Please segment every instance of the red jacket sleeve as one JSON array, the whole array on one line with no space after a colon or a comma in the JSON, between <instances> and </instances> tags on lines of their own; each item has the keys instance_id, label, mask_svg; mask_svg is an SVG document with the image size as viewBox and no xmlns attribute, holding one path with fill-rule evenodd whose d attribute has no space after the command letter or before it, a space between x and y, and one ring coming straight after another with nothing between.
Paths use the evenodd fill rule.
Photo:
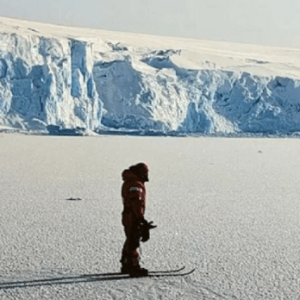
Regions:
<instances>
[{"instance_id":1,"label":"red jacket sleeve","mask_svg":"<svg viewBox=\"0 0 300 300\"><path fill-rule=\"evenodd\" d=\"M145 206L143 202L140 198L132 198L131 203L132 210L134 214L137 219L142 218L144 216Z\"/></svg>"}]
</instances>

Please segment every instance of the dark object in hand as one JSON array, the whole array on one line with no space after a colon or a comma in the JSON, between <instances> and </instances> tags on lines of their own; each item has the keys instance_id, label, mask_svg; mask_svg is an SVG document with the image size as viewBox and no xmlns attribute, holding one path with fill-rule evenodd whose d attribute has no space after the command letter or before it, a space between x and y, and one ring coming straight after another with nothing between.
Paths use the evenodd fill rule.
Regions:
<instances>
[{"instance_id":1,"label":"dark object in hand","mask_svg":"<svg viewBox=\"0 0 300 300\"><path fill-rule=\"evenodd\" d=\"M155 228L158 226L154 225L153 226L153 222L148 222L143 218L136 221L135 228L133 235L132 244L133 242L134 247L138 248L139 246L140 241L145 242L149 240L150 238L150 230Z\"/></svg>"},{"instance_id":2,"label":"dark object in hand","mask_svg":"<svg viewBox=\"0 0 300 300\"><path fill-rule=\"evenodd\" d=\"M142 222L141 235L141 241L144 242L148 241L150 238L150 230L155 228L158 226L154 225L153 226L153 221L149 222L148 223L145 219L143 223Z\"/></svg>"}]
</instances>

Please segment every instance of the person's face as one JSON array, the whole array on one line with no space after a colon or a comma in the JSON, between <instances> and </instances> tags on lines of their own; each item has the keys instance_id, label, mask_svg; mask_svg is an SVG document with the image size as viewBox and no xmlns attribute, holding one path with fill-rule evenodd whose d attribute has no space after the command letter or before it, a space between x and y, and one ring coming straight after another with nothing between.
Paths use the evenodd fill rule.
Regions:
<instances>
[{"instance_id":1,"label":"person's face","mask_svg":"<svg viewBox=\"0 0 300 300\"><path fill-rule=\"evenodd\" d=\"M149 177L148 173L140 173L140 174L139 178L144 182L148 182L149 181Z\"/></svg>"}]
</instances>

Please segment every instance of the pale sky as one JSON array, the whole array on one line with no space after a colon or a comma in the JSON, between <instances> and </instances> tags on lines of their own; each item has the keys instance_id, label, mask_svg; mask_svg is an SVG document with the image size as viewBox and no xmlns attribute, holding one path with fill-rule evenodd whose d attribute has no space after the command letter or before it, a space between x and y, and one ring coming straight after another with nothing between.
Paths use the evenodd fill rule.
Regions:
<instances>
[{"instance_id":1,"label":"pale sky","mask_svg":"<svg viewBox=\"0 0 300 300\"><path fill-rule=\"evenodd\" d=\"M294 0L179 0L49 0L0 0L0 16L16 18L42 22L80 27L90 27L104 30L172 36L211 40L247 43L300 48L300 0Z\"/></svg>"}]
</instances>

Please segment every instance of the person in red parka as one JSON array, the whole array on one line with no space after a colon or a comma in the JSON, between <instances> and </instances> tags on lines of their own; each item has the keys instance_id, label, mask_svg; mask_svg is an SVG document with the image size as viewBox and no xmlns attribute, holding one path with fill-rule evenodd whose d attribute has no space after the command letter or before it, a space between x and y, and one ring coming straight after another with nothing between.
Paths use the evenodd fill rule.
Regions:
<instances>
[{"instance_id":1,"label":"person in red parka","mask_svg":"<svg viewBox=\"0 0 300 300\"><path fill-rule=\"evenodd\" d=\"M120 261L122 265L121 270L122 273L127 273L131 275L147 275L148 273L147 269L141 268L139 264L139 252L138 254L139 241L143 234L141 233L140 229L143 228L148 232L148 236L141 239L144 241L149 240L149 229L157 227L150 224L153 222L148 223L144 218L146 202L146 195L145 182L149 181L148 174L149 170L146 164L140 162L139 164L132 166L128 169L124 170L122 174L123 183L121 192L123 201L124 209L122 213L122 223L124 227L126 238L122 252L122 257Z\"/></svg>"}]
</instances>

